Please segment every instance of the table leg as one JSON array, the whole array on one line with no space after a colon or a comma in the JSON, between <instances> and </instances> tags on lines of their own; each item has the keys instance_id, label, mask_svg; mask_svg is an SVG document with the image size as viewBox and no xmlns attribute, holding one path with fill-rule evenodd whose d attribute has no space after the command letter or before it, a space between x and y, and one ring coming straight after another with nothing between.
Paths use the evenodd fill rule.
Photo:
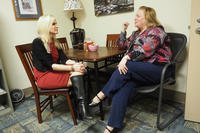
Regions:
<instances>
[{"instance_id":1,"label":"table leg","mask_svg":"<svg viewBox=\"0 0 200 133\"><path fill-rule=\"evenodd\" d=\"M98 87L100 87L99 82L98 69L98 62L95 62L94 65L95 73L96 81L95 79L96 83L96 90L97 92L101 91L101 88ZM99 104L100 114L101 120L104 120L104 114L102 102Z\"/></svg>"}]
</instances>

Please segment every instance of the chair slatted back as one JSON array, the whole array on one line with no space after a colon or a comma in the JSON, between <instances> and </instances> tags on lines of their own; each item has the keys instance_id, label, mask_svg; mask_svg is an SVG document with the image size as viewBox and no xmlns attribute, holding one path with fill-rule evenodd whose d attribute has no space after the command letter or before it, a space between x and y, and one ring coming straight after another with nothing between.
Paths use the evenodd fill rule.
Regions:
<instances>
[{"instance_id":1,"label":"chair slatted back","mask_svg":"<svg viewBox=\"0 0 200 133\"><path fill-rule=\"evenodd\" d=\"M24 44L15 46L19 56L24 67L27 75L30 81L34 91L34 93L38 93L38 91L37 87L35 83L35 79L33 74L33 70L32 55L32 44L30 43L26 43L28 44Z\"/></svg>"},{"instance_id":2,"label":"chair slatted back","mask_svg":"<svg viewBox=\"0 0 200 133\"><path fill-rule=\"evenodd\" d=\"M77 122L75 113L73 105L70 97L70 93L69 93L71 89L67 88L69 87L63 88L51 89L47 89L43 90L38 88L36 84L33 72L32 52L32 43L27 43L29 44L24 44L15 46L22 63L30 81L34 92L36 106L38 121L40 123L42 123L42 113L48 106L49 105L52 110L53 108L53 103L52 96L58 95L58 94L66 96L67 102L69 106L69 109L75 126L76 124L77 126ZM57 40L60 41L61 48L64 50L68 49L66 38L62 39L63 38ZM47 97L43 99L40 98L41 95L46 95Z\"/></svg>"},{"instance_id":3,"label":"chair slatted back","mask_svg":"<svg viewBox=\"0 0 200 133\"><path fill-rule=\"evenodd\" d=\"M22 63L24 67L28 77L33 87L34 91L38 92L37 85L36 87L35 80L33 72L33 68L32 55L32 43L26 43L28 44L24 44L15 46L16 48ZM67 51L65 50L69 49L66 38L59 38L57 39L60 43L60 47L64 50L62 51Z\"/></svg>"},{"instance_id":4,"label":"chair slatted back","mask_svg":"<svg viewBox=\"0 0 200 133\"><path fill-rule=\"evenodd\" d=\"M106 43L106 47L118 47L117 44L117 42L120 36L120 34L107 34Z\"/></svg>"},{"instance_id":5,"label":"chair slatted back","mask_svg":"<svg viewBox=\"0 0 200 133\"><path fill-rule=\"evenodd\" d=\"M57 38L57 39L59 42L60 47L61 47L64 52L69 49L67 41L65 37L61 37L63 38Z\"/></svg>"}]
</instances>

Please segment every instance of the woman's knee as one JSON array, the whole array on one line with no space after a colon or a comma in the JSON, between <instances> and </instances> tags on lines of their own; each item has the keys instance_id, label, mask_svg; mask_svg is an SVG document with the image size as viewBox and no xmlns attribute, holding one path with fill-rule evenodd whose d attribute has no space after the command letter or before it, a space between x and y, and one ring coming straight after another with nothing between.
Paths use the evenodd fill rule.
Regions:
<instances>
[{"instance_id":1,"label":"woman's knee","mask_svg":"<svg viewBox=\"0 0 200 133\"><path fill-rule=\"evenodd\" d=\"M68 87L72 86L72 83L70 79L69 79L67 84L67 88Z\"/></svg>"},{"instance_id":2,"label":"woman's knee","mask_svg":"<svg viewBox=\"0 0 200 133\"><path fill-rule=\"evenodd\" d=\"M81 75L84 75L84 73L78 72L72 72L70 77Z\"/></svg>"}]
</instances>

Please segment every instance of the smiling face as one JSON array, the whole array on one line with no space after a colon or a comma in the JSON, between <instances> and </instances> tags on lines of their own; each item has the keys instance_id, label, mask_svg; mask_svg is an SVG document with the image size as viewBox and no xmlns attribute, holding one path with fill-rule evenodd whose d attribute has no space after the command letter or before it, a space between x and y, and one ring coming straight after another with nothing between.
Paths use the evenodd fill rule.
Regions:
<instances>
[{"instance_id":1,"label":"smiling face","mask_svg":"<svg viewBox=\"0 0 200 133\"><path fill-rule=\"evenodd\" d=\"M139 9L136 14L135 19L135 26L139 29L141 30L145 28L146 27L146 23L144 11L140 9Z\"/></svg>"},{"instance_id":2,"label":"smiling face","mask_svg":"<svg viewBox=\"0 0 200 133\"><path fill-rule=\"evenodd\" d=\"M50 27L50 31L49 29L50 34L54 35L57 34L58 34L58 28L56 19L54 19Z\"/></svg>"}]
</instances>

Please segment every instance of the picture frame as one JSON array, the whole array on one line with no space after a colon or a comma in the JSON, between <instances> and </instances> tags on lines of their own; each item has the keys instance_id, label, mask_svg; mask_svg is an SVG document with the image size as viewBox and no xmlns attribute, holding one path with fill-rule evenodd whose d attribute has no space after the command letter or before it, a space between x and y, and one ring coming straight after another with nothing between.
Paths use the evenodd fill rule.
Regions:
<instances>
[{"instance_id":1,"label":"picture frame","mask_svg":"<svg viewBox=\"0 0 200 133\"><path fill-rule=\"evenodd\" d=\"M94 5L95 15L98 16L110 15L115 14L127 12L133 12L134 10L134 0L94 0Z\"/></svg>"},{"instance_id":2,"label":"picture frame","mask_svg":"<svg viewBox=\"0 0 200 133\"><path fill-rule=\"evenodd\" d=\"M38 19L41 15L43 15L42 9L41 0L12 0L14 13L15 14L15 18L17 21L20 20L34 20Z\"/></svg>"}]
</instances>

